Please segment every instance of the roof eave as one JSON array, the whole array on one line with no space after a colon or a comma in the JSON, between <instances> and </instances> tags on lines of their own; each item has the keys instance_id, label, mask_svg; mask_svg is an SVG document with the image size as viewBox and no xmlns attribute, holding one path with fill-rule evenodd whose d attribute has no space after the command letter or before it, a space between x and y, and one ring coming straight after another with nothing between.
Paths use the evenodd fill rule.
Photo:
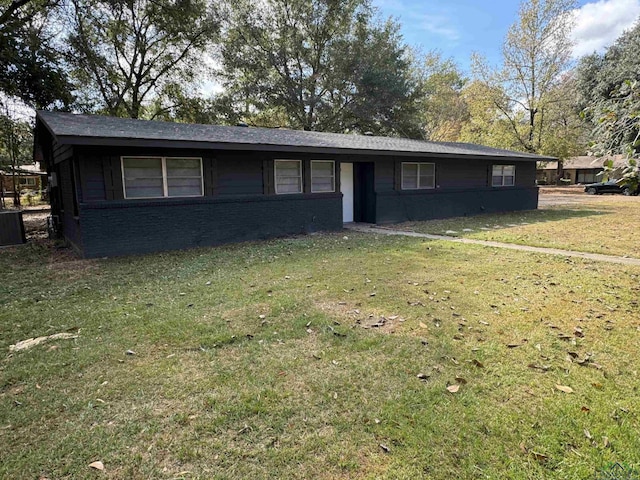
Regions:
<instances>
[{"instance_id":1,"label":"roof eave","mask_svg":"<svg viewBox=\"0 0 640 480\"><path fill-rule=\"evenodd\" d=\"M418 152L395 150L352 149L345 148L310 146L300 146L269 144L241 143L229 142L209 142L178 140L170 140L118 138L56 135L58 143L79 146L102 146L125 147L160 148L173 148L213 150L260 151L297 153L338 154L388 156L418 157L454 158L493 159L516 161L547 161L556 160L555 158L538 156L534 157L501 155L427 152Z\"/></svg>"}]
</instances>

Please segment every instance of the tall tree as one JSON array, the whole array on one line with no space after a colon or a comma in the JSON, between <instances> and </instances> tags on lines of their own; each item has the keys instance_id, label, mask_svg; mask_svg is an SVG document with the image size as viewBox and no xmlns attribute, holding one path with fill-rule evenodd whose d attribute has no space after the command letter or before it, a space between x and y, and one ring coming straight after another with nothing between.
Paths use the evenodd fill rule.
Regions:
<instances>
[{"instance_id":1,"label":"tall tree","mask_svg":"<svg viewBox=\"0 0 640 480\"><path fill-rule=\"evenodd\" d=\"M383 23L376 22L375 13L367 0L268 0L257 4L249 0L239 0L230 4L230 19L222 52L223 64L221 73L230 102L248 122L266 111L273 112L267 117L277 122L285 121L288 127L340 132L355 131L418 136L416 103L417 83L412 73L410 55L399 34L399 26L391 20Z\"/></svg>"},{"instance_id":2,"label":"tall tree","mask_svg":"<svg viewBox=\"0 0 640 480\"><path fill-rule=\"evenodd\" d=\"M629 153L633 156L640 153L640 144L637 143L640 127L637 116L640 110L638 81L640 83L640 23L637 23L632 29L626 32L602 54L595 54L584 57L576 68L577 88L585 118L592 123L594 130L595 149L598 154L609 154Z\"/></svg>"},{"instance_id":3,"label":"tall tree","mask_svg":"<svg viewBox=\"0 0 640 480\"><path fill-rule=\"evenodd\" d=\"M542 152L544 141L544 116L552 101L550 94L562 78L562 74L569 66L572 47L570 36L574 18L571 12L575 6L574 0L524 0L520 7L518 20L510 27L502 47L503 63L502 68L492 72L478 56L475 60L475 70L486 83L501 85L501 94L491 99L508 121L519 149L533 153Z\"/></svg>"},{"instance_id":4,"label":"tall tree","mask_svg":"<svg viewBox=\"0 0 640 480\"><path fill-rule=\"evenodd\" d=\"M593 54L581 59L577 69L577 85L584 117L593 125L591 151L596 156L626 155L628 163L623 176L625 183L633 189L637 189L640 182L639 160L640 156L640 23L636 23L634 27L620 36L603 54Z\"/></svg>"},{"instance_id":5,"label":"tall tree","mask_svg":"<svg viewBox=\"0 0 640 480\"><path fill-rule=\"evenodd\" d=\"M460 135L462 127L469 115L468 107L462 95L462 90L467 82L452 59L443 59L439 52L432 51L426 54L422 62L417 68L418 74L421 79L421 92L418 98L418 105L425 139L433 141L457 141Z\"/></svg>"},{"instance_id":6,"label":"tall tree","mask_svg":"<svg viewBox=\"0 0 640 480\"><path fill-rule=\"evenodd\" d=\"M490 85L480 80L474 80L465 86L461 94L469 113L467 120L462 125L459 137L460 141L484 145L496 148L517 149L518 143L512 132L510 120L500 111L497 105L507 101L505 93L499 85Z\"/></svg>"},{"instance_id":7,"label":"tall tree","mask_svg":"<svg viewBox=\"0 0 640 480\"><path fill-rule=\"evenodd\" d=\"M178 83L184 90L198 80L197 74L202 72L203 64L202 60L218 30L218 21L210 3L205 0L72 0L69 12L68 62L73 68L72 73L82 106L86 110L134 118L153 117L169 106L157 101L153 103L154 111L148 111L152 101L162 97L166 88L174 88Z\"/></svg>"},{"instance_id":8,"label":"tall tree","mask_svg":"<svg viewBox=\"0 0 640 480\"><path fill-rule=\"evenodd\" d=\"M55 28L54 15L59 6L59 0L0 0L0 91L7 97L17 98L34 108L45 108L54 105L65 106L73 101L67 76L62 66L59 51L54 47Z\"/></svg>"}]
</instances>

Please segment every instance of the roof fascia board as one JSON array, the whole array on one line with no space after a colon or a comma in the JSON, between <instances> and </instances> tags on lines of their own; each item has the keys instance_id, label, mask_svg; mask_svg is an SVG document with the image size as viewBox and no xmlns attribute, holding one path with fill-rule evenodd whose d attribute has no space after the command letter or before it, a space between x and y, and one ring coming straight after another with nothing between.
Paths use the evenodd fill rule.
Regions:
<instances>
[{"instance_id":1,"label":"roof fascia board","mask_svg":"<svg viewBox=\"0 0 640 480\"><path fill-rule=\"evenodd\" d=\"M343 149L330 147L321 147L238 143L218 142L207 142L172 140L129 139L96 137L64 136L57 136L58 142L64 144L82 146L97 146L126 147L188 149L262 151L295 153L373 156L418 157L467 159L489 159L501 161L543 161L556 160L552 157L526 157L502 155L474 155L476 154L414 152L390 150Z\"/></svg>"}]
</instances>

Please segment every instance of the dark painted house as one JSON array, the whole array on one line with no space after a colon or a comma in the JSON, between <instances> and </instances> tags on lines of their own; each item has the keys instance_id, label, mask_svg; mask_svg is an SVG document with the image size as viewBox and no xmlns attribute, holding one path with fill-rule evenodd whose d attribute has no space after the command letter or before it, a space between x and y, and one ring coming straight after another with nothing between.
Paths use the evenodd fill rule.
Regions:
<instances>
[{"instance_id":1,"label":"dark painted house","mask_svg":"<svg viewBox=\"0 0 640 480\"><path fill-rule=\"evenodd\" d=\"M544 157L467 144L428 142L408 139L257 128L180 124L38 111L36 122L36 157L42 159L51 176L51 204L60 234L86 257L134 254L280 236L317 231L340 230L345 222L389 223L537 208L536 163Z\"/></svg>"}]
</instances>

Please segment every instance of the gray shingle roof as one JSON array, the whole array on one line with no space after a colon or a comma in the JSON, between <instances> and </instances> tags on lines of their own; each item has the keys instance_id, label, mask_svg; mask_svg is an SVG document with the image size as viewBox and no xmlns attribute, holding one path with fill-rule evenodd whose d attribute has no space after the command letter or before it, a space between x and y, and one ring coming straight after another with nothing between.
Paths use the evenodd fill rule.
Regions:
<instances>
[{"instance_id":1,"label":"gray shingle roof","mask_svg":"<svg viewBox=\"0 0 640 480\"><path fill-rule=\"evenodd\" d=\"M38 111L37 117L61 144L121 145L139 145L149 146L156 142L161 146L168 146L168 142L181 146L217 149L227 148L256 150L319 151L368 154L459 156L490 157L502 157L517 160L549 160L553 158L471 144L443 142L432 142L402 138L278 129L190 124L128 119L94 115L82 115L66 113Z\"/></svg>"}]
</instances>

